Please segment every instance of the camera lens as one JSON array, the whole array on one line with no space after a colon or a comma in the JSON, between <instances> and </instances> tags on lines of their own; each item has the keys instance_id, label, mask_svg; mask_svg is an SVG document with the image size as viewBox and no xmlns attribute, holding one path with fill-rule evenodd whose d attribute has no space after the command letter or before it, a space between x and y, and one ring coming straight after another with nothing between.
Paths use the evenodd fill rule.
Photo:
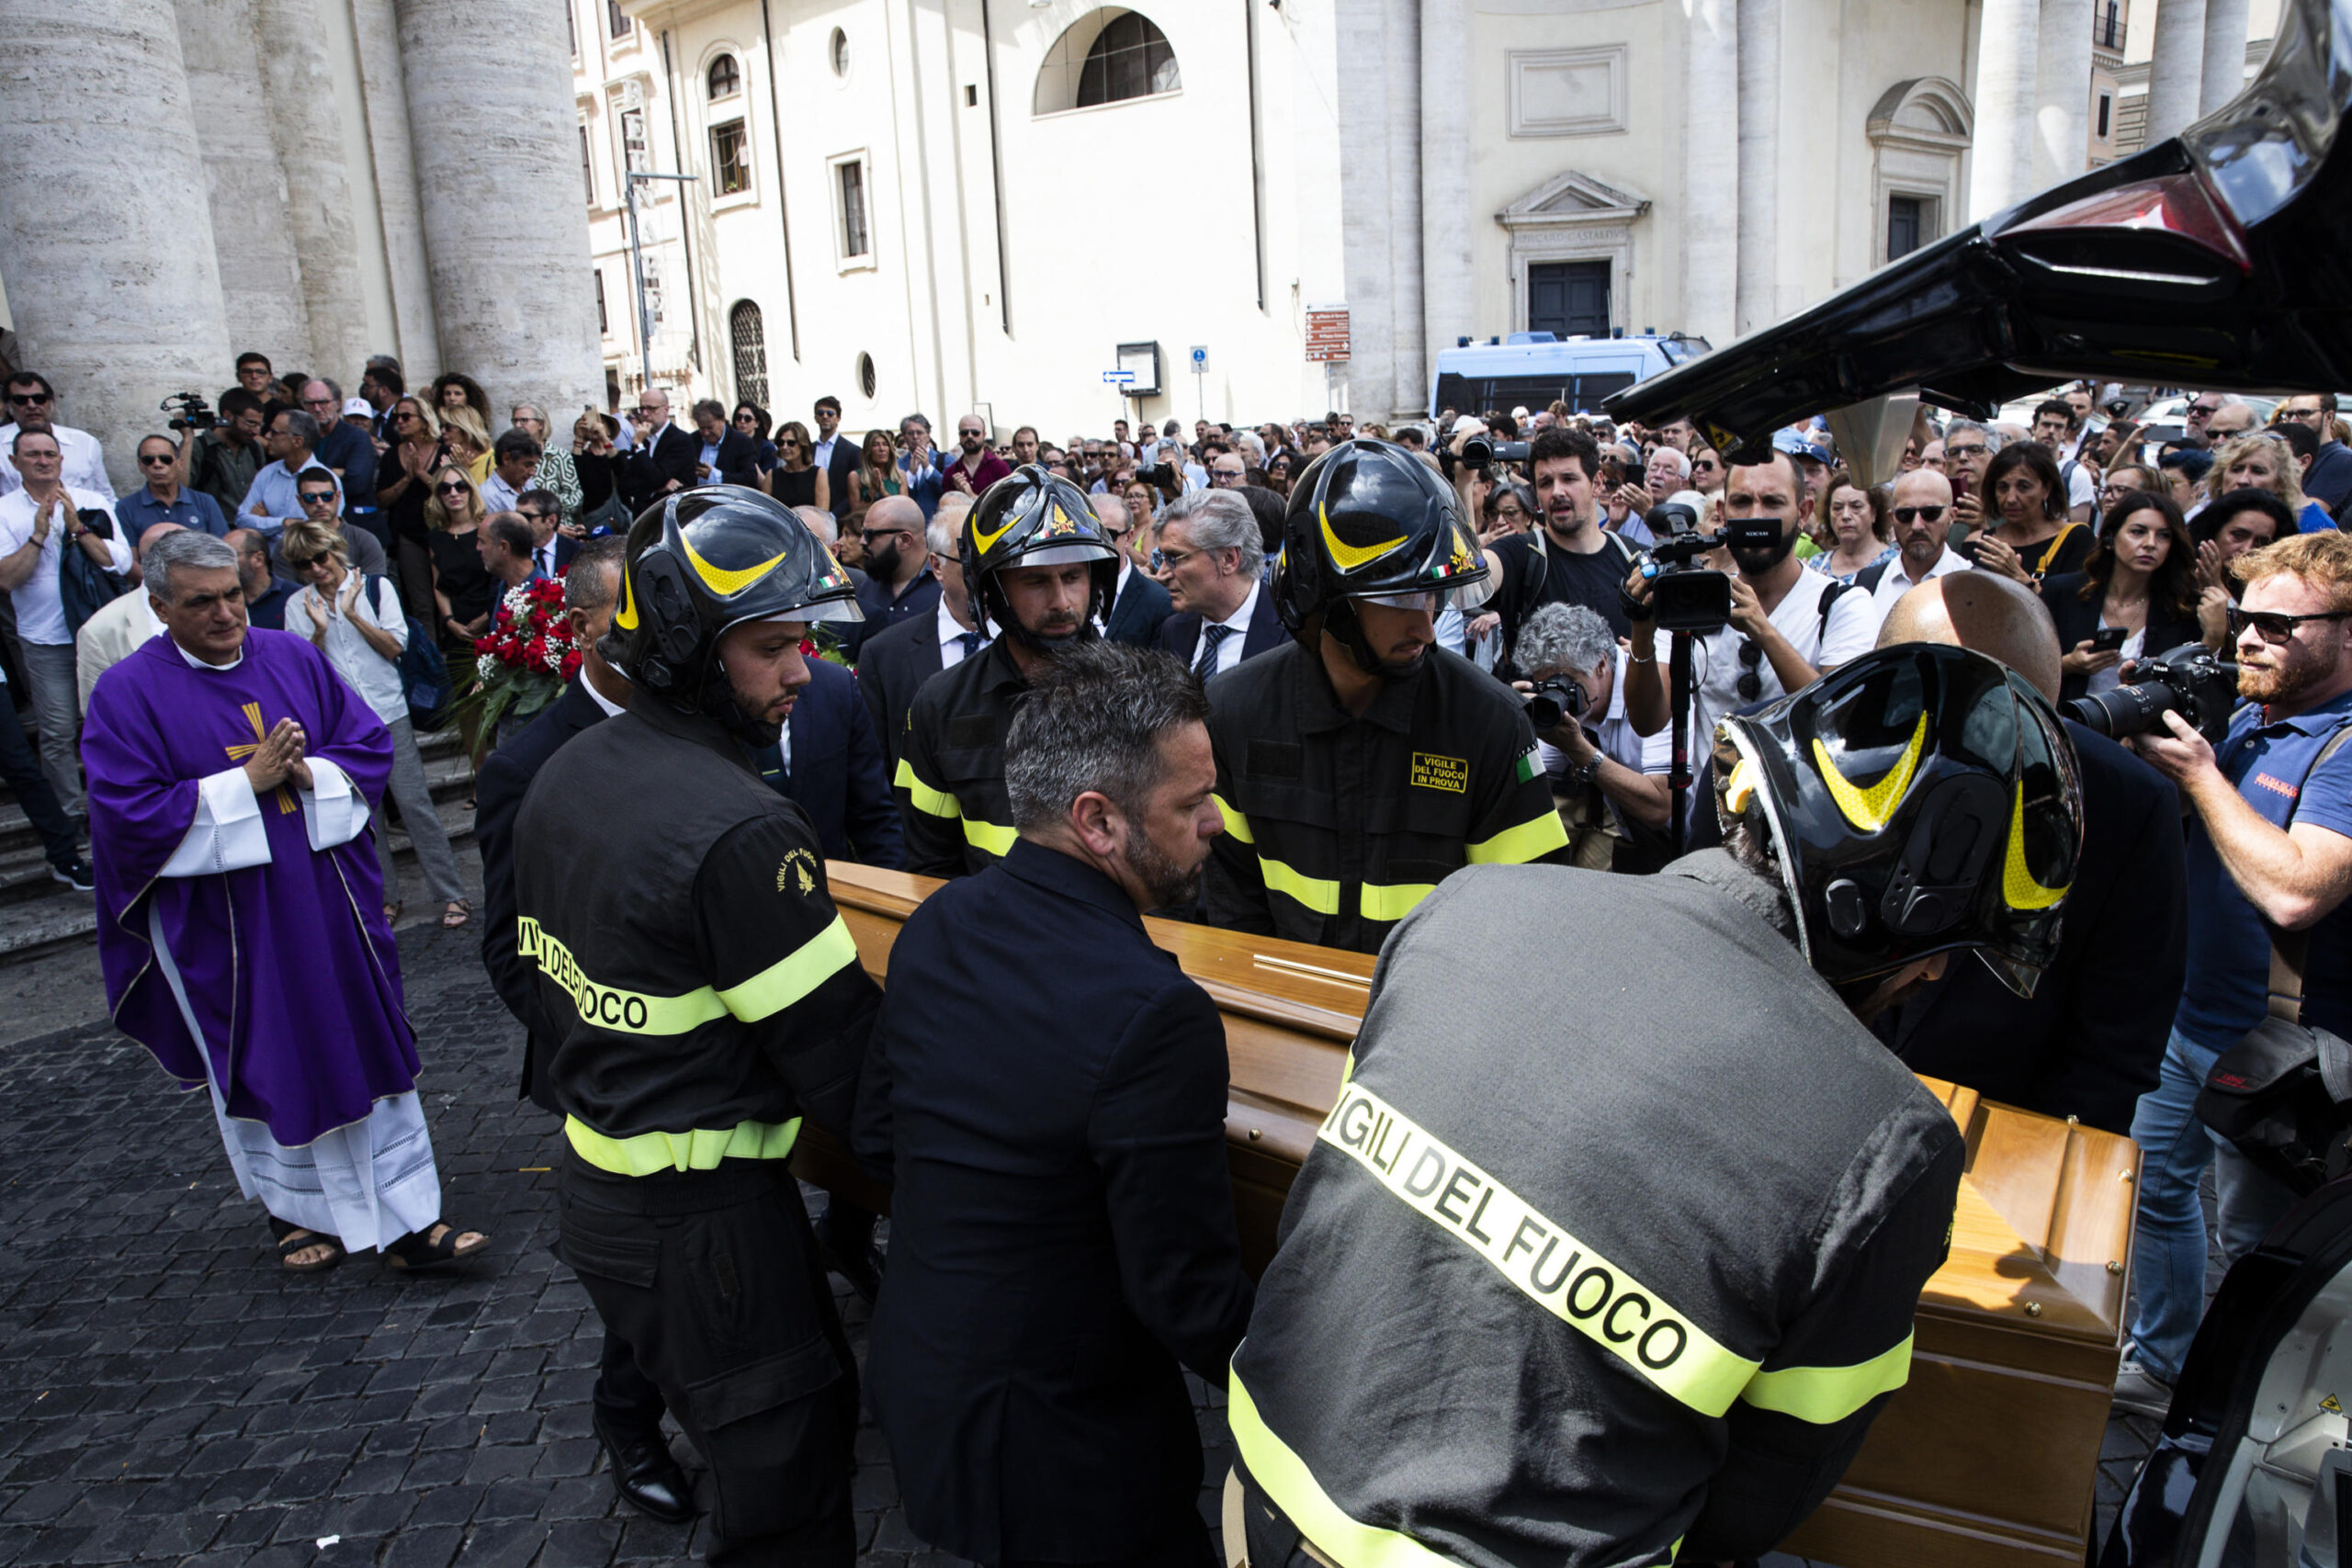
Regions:
<instances>
[{"instance_id":1,"label":"camera lens","mask_svg":"<svg viewBox=\"0 0 2352 1568\"><path fill-rule=\"evenodd\" d=\"M2183 707L2182 699L2170 686L2155 680L2140 683L2121 685L2108 691L2076 699L2063 705L2061 714L2104 736L2119 739L2161 728L2163 712Z\"/></svg>"}]
</instances>

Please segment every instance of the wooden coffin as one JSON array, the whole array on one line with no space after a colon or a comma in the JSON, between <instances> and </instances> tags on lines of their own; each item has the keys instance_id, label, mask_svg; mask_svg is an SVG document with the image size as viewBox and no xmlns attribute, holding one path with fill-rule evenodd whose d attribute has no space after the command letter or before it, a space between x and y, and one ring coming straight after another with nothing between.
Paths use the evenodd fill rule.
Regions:
<instances>
[{"instance_id":1,"label":"wooden coffin","mask_svg":"<svg viewBox=\"0 0 2352 1568\"><path fill-rule=\"evenodd\" d=\"M1973 1090L1926 1079L1965 1132L1969 1157L1948 1260L1922 1294L1911 1379L1881 1415L1840 1486L1785 1544L1788 1551L1846 1568L2068 1568L2082 1561L2093 1520L2093 1483L2119 1361L2137 1155L2130 1140L1979 1100ZM1374 960L1360 954L1152 919L1149 931L1216 1000L1226 1019L1231 1071L1227 1145L1245 1260L1254 1275L1270 1258L1284 1195L1339 1090L1345 1055L1367 999ZM833 892L871 975L885 984L899 924L936 884L929 878L837 863L830 866ZM808 1128L795 1160L800 1176L885 1213L888 1200L820 1129Z\"/></svg>"}]
</instances>

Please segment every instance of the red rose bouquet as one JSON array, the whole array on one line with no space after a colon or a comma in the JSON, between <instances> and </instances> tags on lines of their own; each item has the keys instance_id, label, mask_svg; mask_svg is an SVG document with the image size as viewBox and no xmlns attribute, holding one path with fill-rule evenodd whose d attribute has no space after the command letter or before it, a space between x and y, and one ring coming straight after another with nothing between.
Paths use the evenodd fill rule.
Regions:
<instances>
[{"instance_id":1,"label":"red rose bouquet","mask_svg":"<svg viewBox=\"0 0 2352 1568\"><path fill-rule=\"evenodd\" d=\"M475 641L477 682L458 705L475 715L476 733L491 734L503 717L533 716L555 701L580 667L582 652L575 646L566 612L564 585L560 579L537 579L505 592L487 635Z\"/></svg>"}]
</instances>

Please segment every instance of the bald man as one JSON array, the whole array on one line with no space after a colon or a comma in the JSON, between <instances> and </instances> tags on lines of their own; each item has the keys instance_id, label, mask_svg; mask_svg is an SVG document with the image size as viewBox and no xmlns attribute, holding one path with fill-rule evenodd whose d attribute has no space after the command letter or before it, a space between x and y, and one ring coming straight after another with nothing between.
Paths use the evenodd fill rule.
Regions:
<instances>
[{"instance_id":1,"label":"bald man","mask_svg":"<svg viewBox=\"0 0 2352 1568\"><path fill-rule=\"evenodd\" d=\"M1826 599L1820 663L1825 671L1871 649L1878 643L1880 626L1901 599L1920 583L1970 569L1970 563L1944 543L1952 513L1953 491L1942 473L1923 467L1900 475L1893 489L1893 525L1898 555L1860 570L1851 583L1833 589L1836 598Z\"/></svg>"},{"instance_id":2,"label":"bald man","mask_svg":"<svg viewBox=\"0 0 2352 1568\"><path fill-rule=\"evenodd\" d=\"M867 582L858 589L858 600L865 612L865 623L851 629L859 641L906 620L927 620L934 615L942 594L938 579L929 570L929 553L924 537L925 518L919 504L905 496L888 496L876 501L866 511L864 525Z\"/></svg>"},{"instance_id":3,"label":"bald man","mask_svg":"<svg viewBox=\"0 0 2352 1568\"><path fill-rule=\"evenodd\" d=\"M81 709L86 716L88 698L99 676L164 629L153 613L147 593L134 592L122 594L90 615L74 637L76 681ZM141 532L136 541L136 559L130 580L135 583L153 544L174 532L186 531L183 524L166 521L151 524Z\"/></svg>"},{"instance_id":4,"label":"bald man","mask_svg":"<svg viewBox=\"0 0 2352 1568\"><path fill-rule=\"evenodd\" d=\"M2172 784L2124 748L2069 720L2082 788L2086 832L2058 952L2030 1000L2016 998L1981 962L1954 962L1942 977L1873 1025L1880 1036L1916 1072L1968 1085L1992 1100L2128 1135L2138 1098L2154 1088L2186 976L2185 865L2178 799ZM1991 573L1963 572L1928 581L1905 594L1884 619L1879 645L1915 641L1965 647L1999 660L2053 701L2059 689L2059 650L2054 626L2037 594Z\"/></svg>"}]
</instances>

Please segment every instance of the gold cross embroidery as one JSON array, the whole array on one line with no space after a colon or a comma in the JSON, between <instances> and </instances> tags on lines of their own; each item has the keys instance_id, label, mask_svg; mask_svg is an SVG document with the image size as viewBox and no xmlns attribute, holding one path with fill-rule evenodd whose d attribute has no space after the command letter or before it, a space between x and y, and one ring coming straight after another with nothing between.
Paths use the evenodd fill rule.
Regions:
<instances>
[{"instance_id":1,"label":"gold cross embroidery","mask_svg":"<svg viewBox=\"0 0 2352 1568\"><path fill-rule=\"evenodd\" d=\"M231 745L223 748L232 761L241 761L256 752L266 737L258 703L243 704L243 711L252 726L255 739L253 743ZM282 783L275 792L281 814L289 814L297 809L297 802Z\"/></svg>"}]
</instances>

